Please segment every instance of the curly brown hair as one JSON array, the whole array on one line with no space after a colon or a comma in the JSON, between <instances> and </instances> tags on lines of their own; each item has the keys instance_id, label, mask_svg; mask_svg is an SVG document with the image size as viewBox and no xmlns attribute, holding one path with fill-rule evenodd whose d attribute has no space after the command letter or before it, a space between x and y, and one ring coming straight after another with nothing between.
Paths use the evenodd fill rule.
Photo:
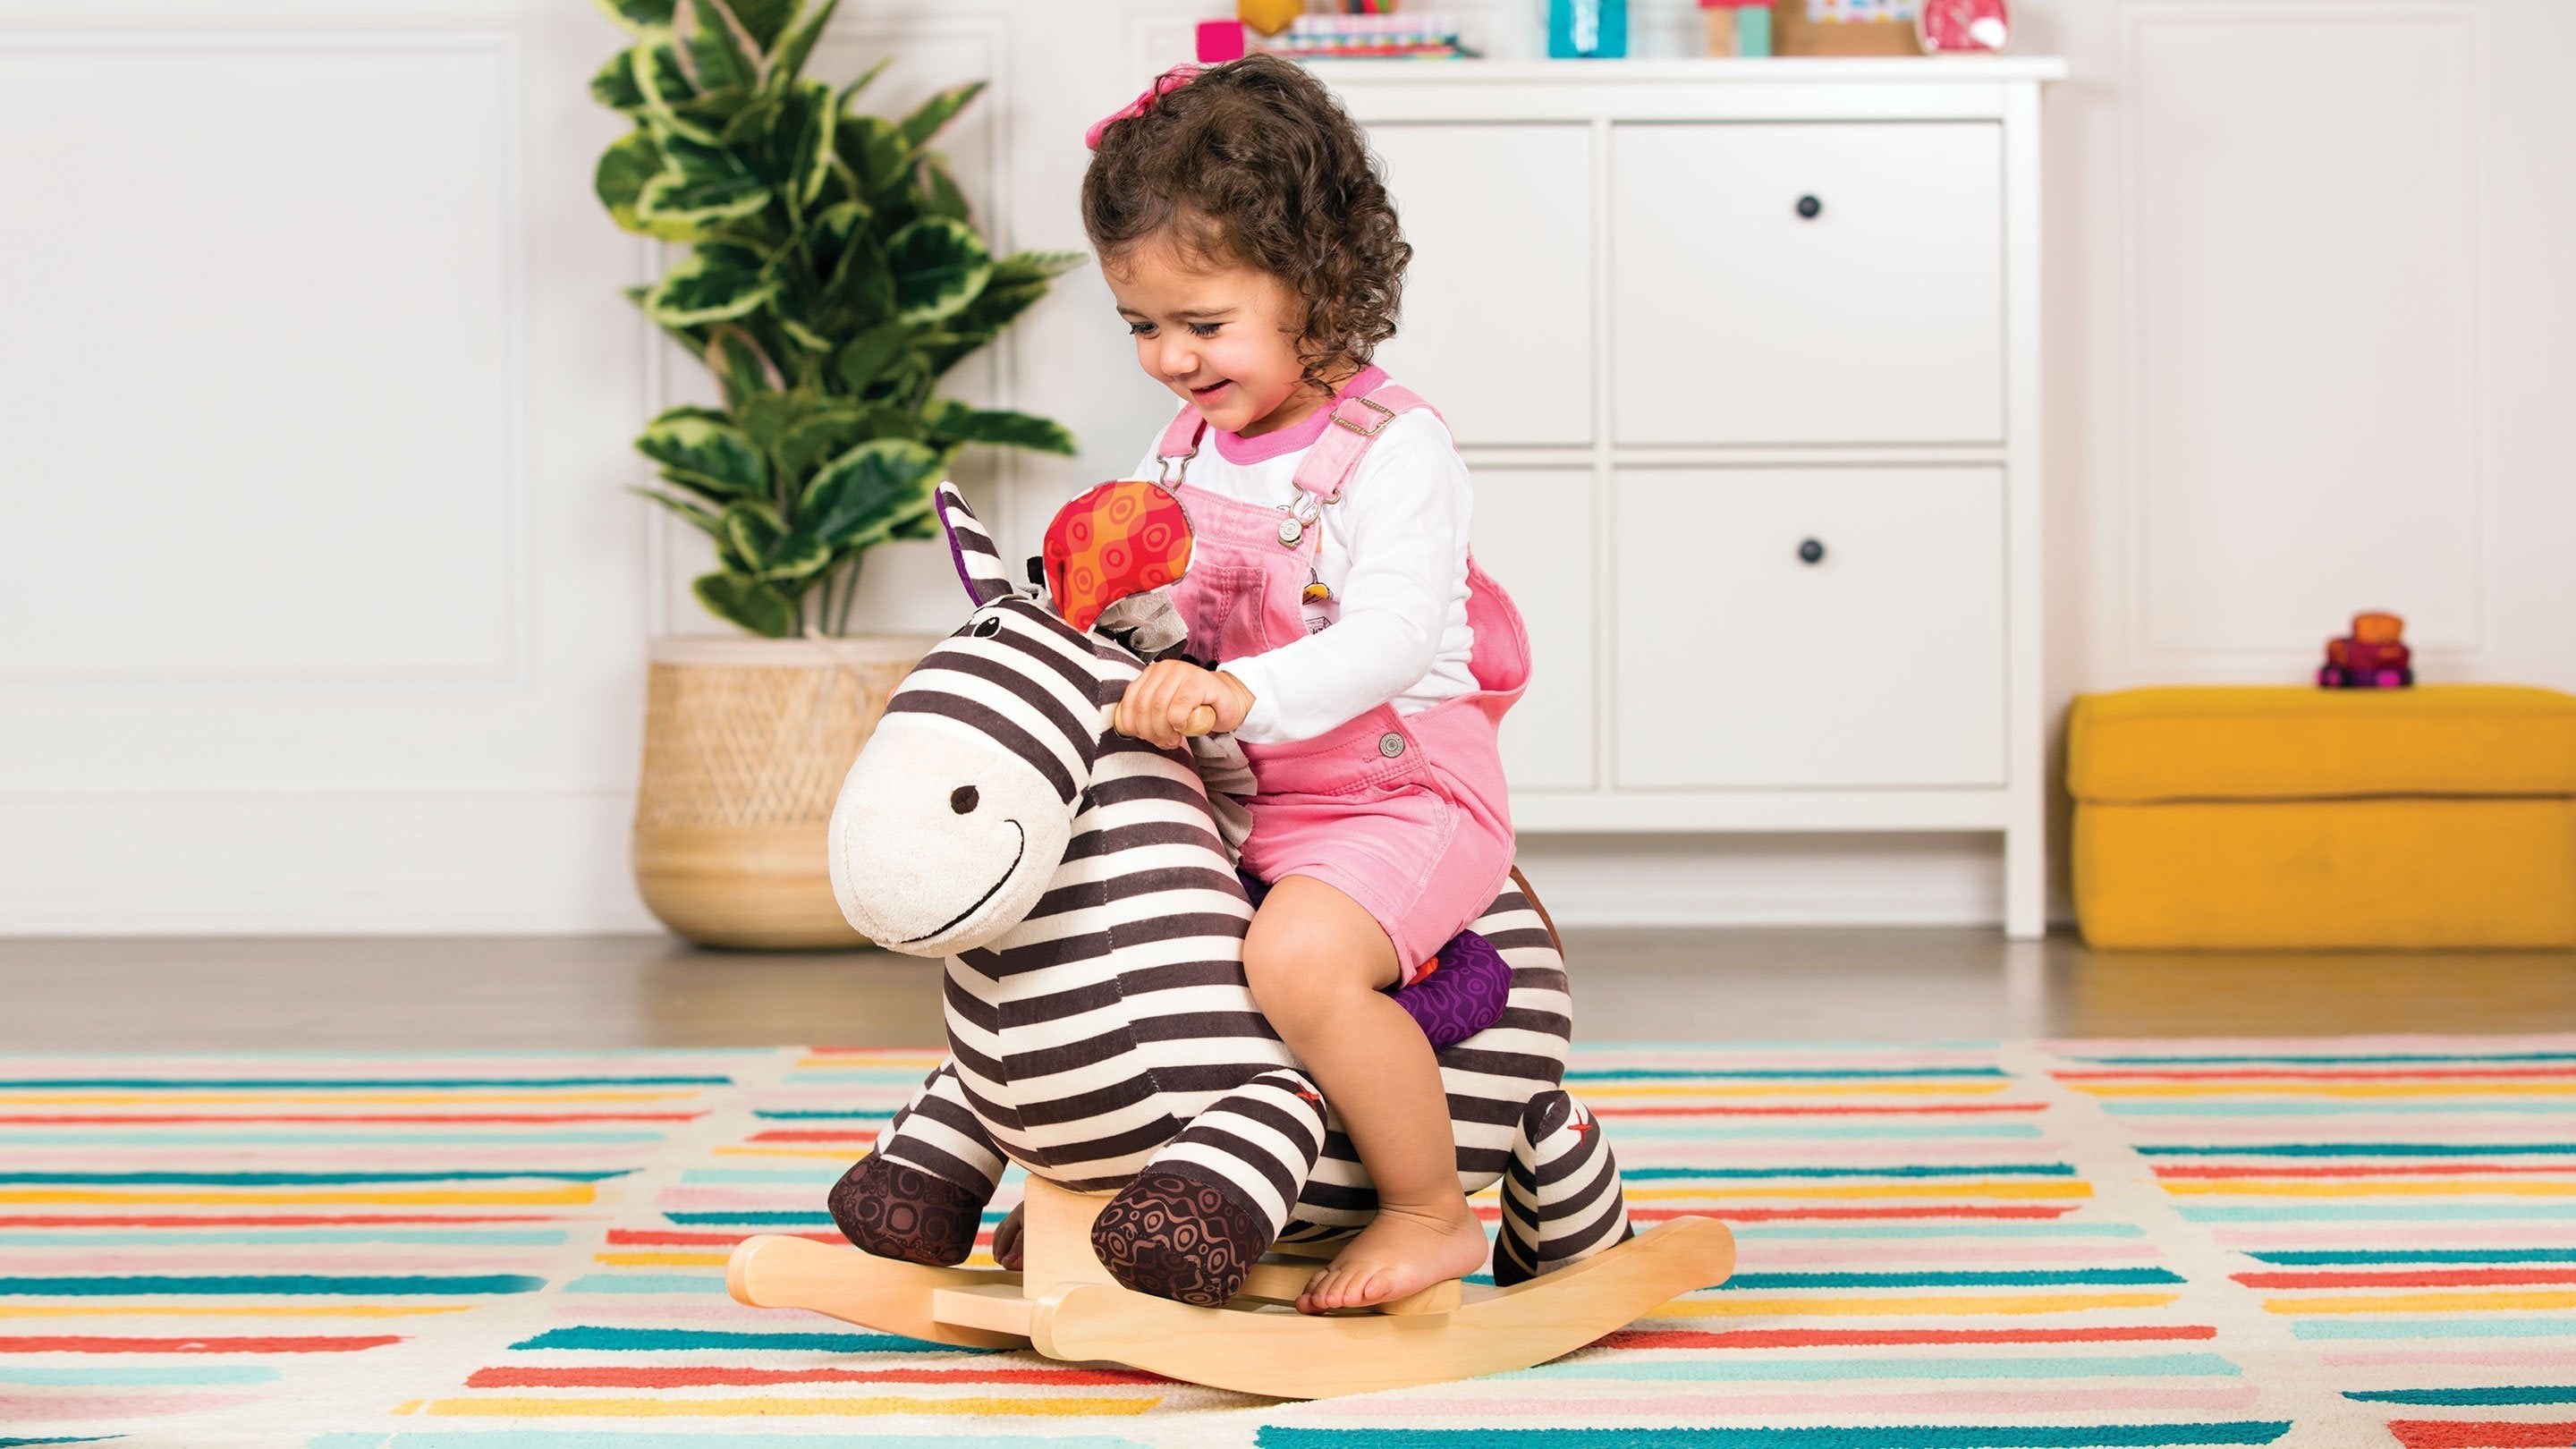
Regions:
<instances>
[{"instance_id":1,"label":"curly brown hair","mask_svg":"<svg viewBox=\"0 0 2576 1449\"><path fill-rule=\"evenodd\" d=\"M1338 365L1364 366L1396 329L1404 272L1412 254L1360 131L1328 89L1294 62L1267 53L1202 69L1187 86L1158 85L1158 98L1139 115L1112 122L1103 131L1081 188L1084 220L1090 242L1107 265L1144 239L1165 233L1190 257L1261 270L1281 279L1302 301L1305 321L1295 344L1308 381L1318 384Z\"/></svg>"}]
</instances>

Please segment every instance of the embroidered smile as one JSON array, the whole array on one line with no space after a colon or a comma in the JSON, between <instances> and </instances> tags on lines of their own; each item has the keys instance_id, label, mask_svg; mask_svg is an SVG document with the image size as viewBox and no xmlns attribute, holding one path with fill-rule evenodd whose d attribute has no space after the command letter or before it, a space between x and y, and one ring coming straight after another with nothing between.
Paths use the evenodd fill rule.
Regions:
<instances>
[{"instance_id":1,"label":"embroidered smile","mask_svg":"<svg viewBox=\"0 0 2576 1449\"><path fill-rule=\"evenodd\" d=\"M897 944L910 945L942 935L975 914L1011 879L1025 854L1026 840L1025 829L1016 821L1006 821L1018 832L1019 842L1013 860L1000 877L980 896L963 911L932 931Z\"/></svg>"}]
</instances>

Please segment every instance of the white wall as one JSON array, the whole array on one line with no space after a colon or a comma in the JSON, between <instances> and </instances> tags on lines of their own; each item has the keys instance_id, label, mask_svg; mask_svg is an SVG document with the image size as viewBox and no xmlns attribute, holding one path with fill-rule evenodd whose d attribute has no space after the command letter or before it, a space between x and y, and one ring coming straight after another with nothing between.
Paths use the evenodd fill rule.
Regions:
<instances>
[{"instance_id":1,"label":"white wall","mask_svg":"<svg viewBox=\"0 0 2576 1449\"><path fill-rule=\"evenodd\" d=\"M0 317L8 545L0 560L0 933L645 928L625 875L645 637L712 627L685 592L697 546L620 491L640 476L626 443L643 415L704 385L616 293L655 259L601 216L587 177L620 123L584 93L620 33L578 0L0 0ZM2576 685L2576 489L2558 427L2576 390L2576 281L2564 258L2576 225L2576 6L2535 0L2023 0L2020 48L2069 55L2075 74L2050 100L2050 695L2166 680L2295 680L2351 608L2392 606L2414 620L2427 675ZM816 70L839 76L892 49L882 107L974 75L994 86L947 143L997 245L1077 247L1081 130L1185 50L1202 3L850 0ZM1995 847L1979 837L1527 841L1561 919L1991 921L2000 915ZM975 393L1065 419L1086 445L1078 460L1011 460L970 481L1022 541L1069 486L1125 470L1169 406L1133 369L1097 278L1075 273L966 379ZM866 605L888 627L953 618L944 558L881 558ZM1498 56L1530 52L1536 1L1449 5ZM1698 26L1689 0L1637 0L1641 52L1682 53Z\"/></svg>"}]
</instances>

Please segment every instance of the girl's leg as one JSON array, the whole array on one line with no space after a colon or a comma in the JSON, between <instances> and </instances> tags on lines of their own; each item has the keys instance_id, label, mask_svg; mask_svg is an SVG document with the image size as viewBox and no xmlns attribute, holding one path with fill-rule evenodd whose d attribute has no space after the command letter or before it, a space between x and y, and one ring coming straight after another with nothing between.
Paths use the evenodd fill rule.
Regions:
<instances>
[{"instance_id":1,"label":"girl's leg","mask_svg":"<svg viewBox=\"0 0 2576 1449\"><path fill-rule=\"evenodd\" d=\"M1339 1114L1379 1196L1376 1216L1311 1283L1296 1307L1309 1313L1392 1301L1484 1265L1486 1236L1460 1191L1447 1095L1430 1047L1419 1026L1381 990L1396 983L1398 965L1393 944L1369 912L1344 892L1311 877L1291 875L1279 881L1256 913L1245 942L1246 969L1256 1001Z\"/></svg>"}]
</instances>

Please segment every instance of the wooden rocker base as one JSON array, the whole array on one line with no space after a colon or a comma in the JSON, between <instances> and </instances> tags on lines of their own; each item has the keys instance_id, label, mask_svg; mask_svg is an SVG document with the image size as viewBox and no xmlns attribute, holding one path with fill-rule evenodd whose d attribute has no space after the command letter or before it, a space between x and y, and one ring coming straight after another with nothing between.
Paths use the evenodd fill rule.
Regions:
<instances>
[{"instance_id":1,"label":"wooden rocker base","mask_svg":"<svg viewBox=\"0 0 2576 1449\"><path fill-rule=\"evenodd\" d=\"M748 1306L803 1309L874 1329L958 1346L1034 1349L1055 1360L1116 1362L1187 1381L1279 1398L1314 1398L1415 1386L1529 1367L1586 1345L1675 1296L1724 1281L1734 1266L1733 1235L1715 1219L1677 1217L1621 1245L1534 1280L1499 1290L1449 1281L1375 1310L1310 1317L1288 1307L1313 1271L1312 1263L1264 1259L1238 1298L1223 1308L1199 1308L1133 1292L1112 1282L1089 1247L1089 1227L1109 1195L1077 1194L1034 1178L1028 1182L1024 1271L927 1267L797 1238L756 1235L734 1249L727 1276L730 1295Z\"/></svg>"}]
</instances>

